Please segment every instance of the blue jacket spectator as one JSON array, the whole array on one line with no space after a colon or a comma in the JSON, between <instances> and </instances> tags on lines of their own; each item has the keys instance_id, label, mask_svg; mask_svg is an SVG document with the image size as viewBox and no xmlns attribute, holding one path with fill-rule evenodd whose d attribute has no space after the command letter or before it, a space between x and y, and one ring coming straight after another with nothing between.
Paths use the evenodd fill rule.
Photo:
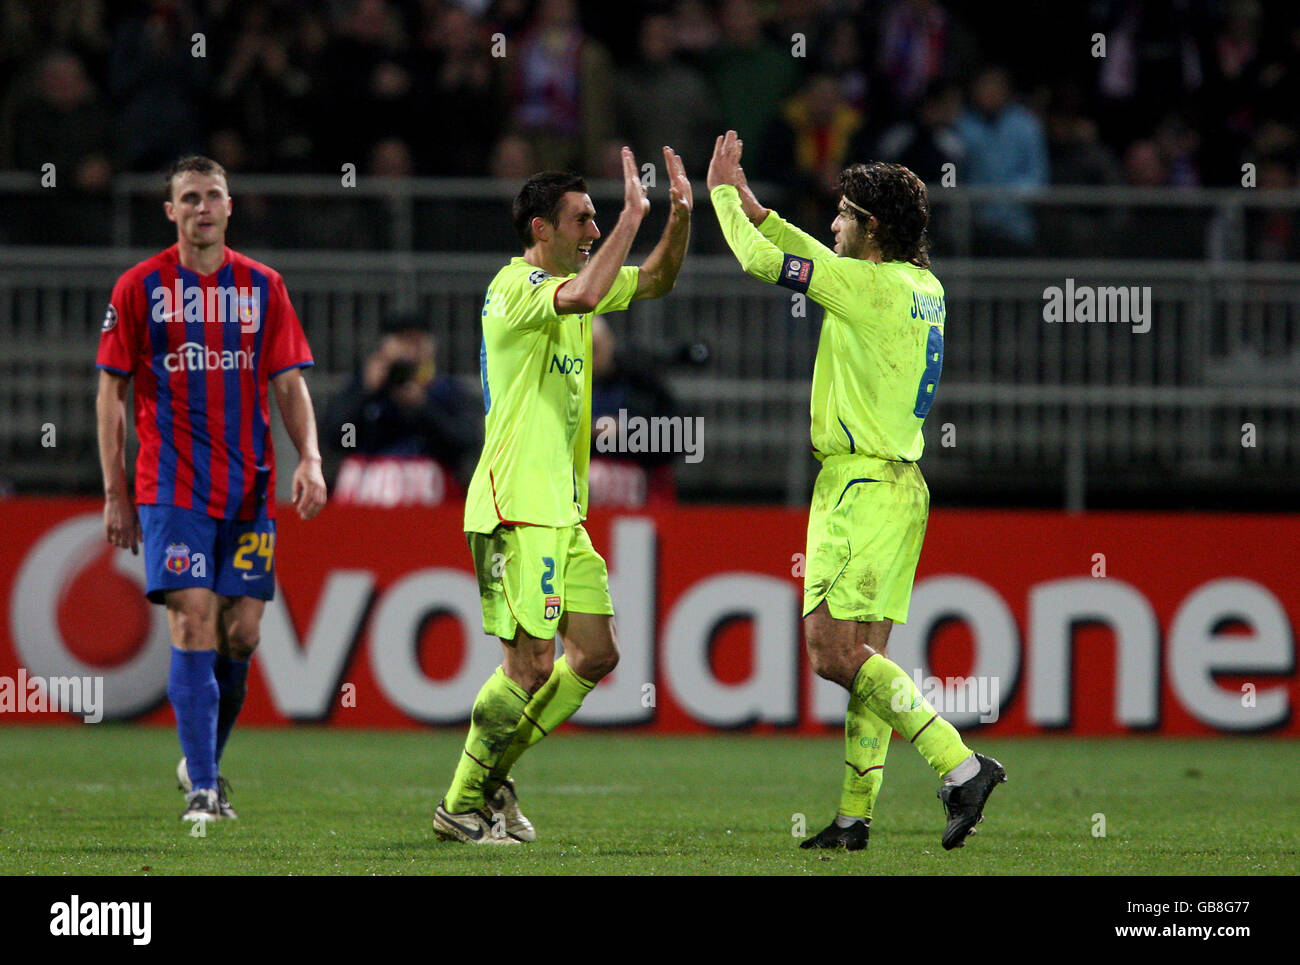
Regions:
<instances>
[{"instance_id":1,"label":"blue jacket spectator","mask_svg":"<svg viewBox=\"0 0 1300 965\"><path fill-rule=\"evenodd\" d=\"M958 134L966 146L965 179L958 171L958 183L1033 188L1047 185L1049 180L1048 152L1042 125L1030 111L1011 101L1011 88L1006 72L999 68L988 68L980 73L972 87L970 108L958 122ZM1007 254L1017 254L1029 249L1035 243L1036 227L1033 214L1026 205L1014 201L980 204L974 212L981 250Z\"/></svg>"}]
</instances>

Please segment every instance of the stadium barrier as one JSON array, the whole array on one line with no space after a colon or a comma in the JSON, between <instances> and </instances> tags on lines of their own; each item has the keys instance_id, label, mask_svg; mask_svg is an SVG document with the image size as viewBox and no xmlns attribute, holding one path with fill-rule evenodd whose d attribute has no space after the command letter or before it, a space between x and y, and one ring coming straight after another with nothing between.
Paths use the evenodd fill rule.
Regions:
<instances>
[{"instance_id":1,"label":"stadium barrier","mask_svg":"<svg viewBox=\"0 0 1300 965\"><path fill-rule=\"evenodd\" d=\"M938 501L1046 488L1071 510L1085 507L1090 492L1119 489L1156 495L1216 487L1248 500L1253 493L1284 494L1300 462L1300 266L1232 263L948 259L938 268L949 299L942 381L926 426L925 472ZM609 318L616 333L669 359L683 346L704 343L712 351L706 364L662 368L685 414L704 420L704 458L696 464L675 461L678 489L687 499L759 499L804 505L817 467L808 452L808 402L819 312L790 293L743 276L731 258L691 257L670 298L643 301ZM154 252L0 248L0 475L23 492L98 490L92 360L109 290L122 268ZM478 393L481 297L506 256L320 253L254 252L283 272L318 362L309 379L319 412L377 341L380 322L391 312L417 310L439 335L439 364ZM1074 294L1085 289L1149 289L1142 320L1103 324L1051 323L1043 318L1053 289Z\"/></svg>"},{"instance_id":2,"label":"stadium barrier","mask_svg":"<svg viewBox=\"0 0 1300 965\"><path fill-rule=\"evenodd\" d=\"M1288 516L936 511L932 516L907 624L894 628L888 653L955 725L997 735L1064 733L1079 735L1259 733L1300 736L1293 708L1300 691L1295 639L1300 603L1300 519ZM811 674L801 645L801 589L806 515L790 508L667 508L643 515L599 514L588 523L595 545L608 560L623 658L616 672L590 695L574 722L668 732L745 728L755 732L831 733L841 725L845 693ZM263 726L310 720L340 727L409 727L464 723L479 686L500 660L499 646L481 632L479 601L457 505L433 509L375 510L331 507L309 524L282 507L277 544L277 597L267 610L242 721ZM164 611L144 603L142 558L105 544L100 503L88 500L0 501L0 606L0 723L76 722L72 716L21 709L15 700L18 681L102 677L102 717L168 725L173 719L165 701L168 641Z\"/></svg>"}]
</instances>

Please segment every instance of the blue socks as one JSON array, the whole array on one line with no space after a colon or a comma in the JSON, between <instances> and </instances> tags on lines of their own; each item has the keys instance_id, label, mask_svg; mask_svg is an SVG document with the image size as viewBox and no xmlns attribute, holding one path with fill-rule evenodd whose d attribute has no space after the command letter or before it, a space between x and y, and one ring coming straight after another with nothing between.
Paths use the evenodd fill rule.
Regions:
<instances>
[{"instance_id":1,"label":"blue socks","mask_svg":"<svg viewBox=\"0 0 1300 965\"><path fill-rule=\"evenodd\" d=\"M214 671L219 690L219 705L216 729L216 759L219 763L225 745L244 702L246 691L246 682L249 670L249 660L234 660L218 653L216 658Z\"/></svg>"},{"instance_id":2,"label":"blue socks","mask_svg":"<svg viewBox=\"0 0 1300 965\"><path fill-rule=\"evenodd\" d=\"M215 789L217 781L216 747L219 688L214 672L217 655L215 651L185 651L172 647L167 693L175 712L180 743L187 762L187 768L194 789Z\"/></svg>"}]
</instances>

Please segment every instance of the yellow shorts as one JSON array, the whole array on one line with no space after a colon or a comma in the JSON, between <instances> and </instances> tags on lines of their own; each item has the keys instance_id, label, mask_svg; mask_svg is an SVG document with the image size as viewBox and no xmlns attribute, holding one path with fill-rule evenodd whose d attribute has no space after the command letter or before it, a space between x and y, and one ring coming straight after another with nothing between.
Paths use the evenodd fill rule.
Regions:
<instances>
[{"instance_id":1,"label":"yellow shorts","mask_svg":"<svg viewBox=\"0 0 1300 965\"><path fill-rule=\"evenodd\" d=\"M809 517L803 611L805 616L817 608L824 598L834 619L868 622L889 619L897 623L906 623L915 572L928 521L929 491L917 464L882 460L864 456L827 456L816 479Z\"/></svg>"},{"instance_id":2,"label":"yellow shorts","mask_svg":"<svg viewBox=\"0 0 1300 965\"><path fill-rule=\"evenodd\" d=\"M568 611L613 615L606 564L593 546L582 524L558 528L523 525L500 525L492 534L466 533L480 589L485 633L513 641L519 626L532 637L551 640L557 632L561 615Z\"/></svg>"}]
</instances>

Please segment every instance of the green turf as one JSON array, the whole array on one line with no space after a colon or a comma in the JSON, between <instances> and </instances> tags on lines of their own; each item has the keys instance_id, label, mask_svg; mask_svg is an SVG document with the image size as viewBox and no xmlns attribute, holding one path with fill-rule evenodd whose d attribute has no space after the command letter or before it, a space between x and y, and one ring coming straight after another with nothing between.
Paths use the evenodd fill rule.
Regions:
<instances>
[{"instance_id":1,"label":"green turf","mask_svg":"<svg viewBox=\"0 0 1300 965\"><path fill-rule=\"evenodd\" d=\"M1014 874L1296 874L1300 869L1300 787L1294 779L1300 745L1267 738L1198 740L1038 738L972 741L1007 765L1010 780L993 795L981 833L964 849L946 854L937 844L943 821L932 774L911 746L895 741L868 851L851 855L800 851L791 832L800 813L813 834L833 816L842 761L840 740L785 737L658 737L563 732L529 753L516 770L523 804L541 839L523 847L475 847L439 842L430 830L431 814L450 776L462 736L455 731L373 732L305 728L237 731L222 770L231 778L240 821L210 824L205 838L192 837L177 818L183 801L171 777L178 754L174 732L160 727L0 727L0 873L9 874ZM1093 836L1097 814L1105 815L1105 837Z\"/></svg>"}]
</instances>

